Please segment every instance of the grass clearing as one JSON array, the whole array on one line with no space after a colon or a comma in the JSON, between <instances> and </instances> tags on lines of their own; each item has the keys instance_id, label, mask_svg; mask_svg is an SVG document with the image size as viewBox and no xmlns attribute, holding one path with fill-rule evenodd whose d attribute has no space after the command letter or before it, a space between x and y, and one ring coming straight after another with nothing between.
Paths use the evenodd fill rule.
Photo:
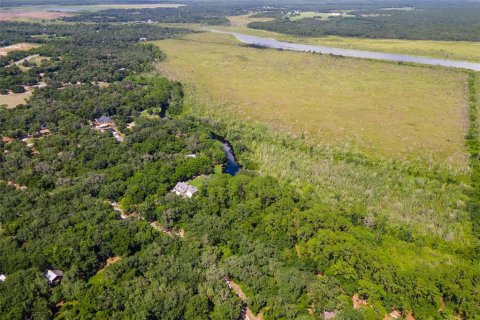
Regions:
<instances>
[{"instance_id":1,"label":"grass clearing","mask_svg":"<svg viewBox=\"0 0 480 320\"><path fill-rule=\"evenodd\" d=\"M307 12L303 12L295 13L288 15L290 21L295 21L307 18L314 18L322 20L327 20L331 17L354 17L354 15L349 14L346 12L329 12L331 13L323 12L319 12L309 11Z\"/></svg>"},{"instance_id":2,"label":"grass clearing","mask_svg":"<svg viewBox=\"0 0 480 320\"><path fill-rule=\"evenodd\" d=\"M372 154L401 160L419 158L432 162L446 164L461 170L466 167L467 157L464 146L464 138L466 126L466 74L446 69L408 66L380 62L283 51L256 49L241 45L229 35L204 33L186 36L183 40L167 40L155 42L167 55L167 62L160 64L160 69L172 77L192 84L205 99L212 99L221 103L230 114L251 121L257 121L279 131L306 137L315 143L331 145L343 145Z\"/></svg>"},{"instance_id":3,"label":"grass clearing","mask_svg":"<svg viewBox=\"0 0 480 320\"><path fill-rule=\"evenodd\" d=\"M9 109L14 108L20 104L22 104L26 103L27 99L32 95L34 89L38 87L38 88L46 86L46 82L41 82L36 86L25 86L26 91L22 93L14 93L10 92L9 94L5 95L0 95L0 106L5 106Z\"/></svg>"},{"instance_id":4,"label":"grass clearing","mask_svg":"<svg viewBox=\"0 0 480 320\"><path fill-rule=\"evenodd\" d=\"M72 16L72 13L64 12L55 12L43 10L33 11L35 10L30 10L4 9L0 9L0 21L32 21L48 19L57 19L63 17Z\"/></svg>"},{"instance_id":5,"label":"grass clearing","mask_svg":"<svg viewBox=\"0 0 480 320\"><path fill-rule=\"evenodd\" d=\"M5 105L7 109L15 108L17 105L25 103L28 98L32 95L32 90L28 90L23 93L10 93L6 95L0 95L0 106Z\"/></svg>"},{"instance_id":6,"label":"grass clearing","mask_svg":"<svg viewBox=\"0 0 480 320\"><path fill-rule=\"evenodd\" d=\"M41 45L29 43L19 43L13 45L2 47L0 49L0 56L4 56L13 51L26 51L35 48L37 48Z\"/></svg>"},{"instance_id":7,"label":"grass clearing","mask_svg":"<svg viewBox=\"0 0 480 320\"><path fill-rule=\"evenodd\" d=\"M273 18L269 18L265 17L265 18L252 17L253 14L246 14L248 15L228 16L227 18L230 22L230 26L233 27L247 27L248 23L256 21L267 22L273 20Z\"/></svg>"}]
</instances>

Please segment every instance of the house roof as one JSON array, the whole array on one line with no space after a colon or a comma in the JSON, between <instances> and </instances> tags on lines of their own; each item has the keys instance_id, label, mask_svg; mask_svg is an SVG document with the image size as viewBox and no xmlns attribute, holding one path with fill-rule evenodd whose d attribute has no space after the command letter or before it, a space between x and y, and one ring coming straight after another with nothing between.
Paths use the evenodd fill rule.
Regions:
<instances>
[{"instance_id":1,"label":"house roof","mask_svg":"<svg viewBox=\"0 0 480 320\"><path fill-rule=\"evenodd\" d=\"M114 120L110 117L108 117L103 115L99 118L95 119L95 121L101 124L110 123L114 122L112 121Z\"/></svg>"},{"instance_id":2,"label":"house roof","mask_svg":"<svg viewBox=\"0 0 480 320\"><path fill-rule=\"evenodd\" d=\"M0 274L0 281L2 281L2 282L6 280L7 277L3 274Z\"/></svg>"},{"instance_id":3,"label":"house roof","mask_svg":"<svg viewBox=\"0 0 480 320\"><path fill-rule=\"evenodd\" d=\"M184 182L181 182L177 183L173 190L182 194L185 194L189 192L192 194L198 192L198 189L195 187L188 184Z\"/></svg>"},{"instance_id":4,"label":"house roof","mask_svg":"<svg viewBox=\"0 0 480 320\"><path fill-rule=\"evenodd\" d=\"M59 278L63 276L63 272L60 270L54 270L48 269L45 274L45 277L51 282L52 282Z\"/></svg>"}]
</instances>

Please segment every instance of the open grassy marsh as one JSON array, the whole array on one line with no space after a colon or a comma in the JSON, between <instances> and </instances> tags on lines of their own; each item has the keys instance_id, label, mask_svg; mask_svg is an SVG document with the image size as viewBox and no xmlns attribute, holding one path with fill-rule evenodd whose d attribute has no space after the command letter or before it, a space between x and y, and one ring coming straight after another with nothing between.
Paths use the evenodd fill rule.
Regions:
<instances>
[{"instance_id":1,"label":"open grassy marsh","mask_svg":"<svg viewBox=\"0 0 480 320\"><path fill-rule=\"evenodd\" d=\"M317 194L327 207L361 212L365 212L371 221L378 223L386 221L395 228L401 226L420 235L431 235L455 242L461 246L471 244L472 235L466 206L467 198L465 194L467 178L450 171L428 166L418 162L381 159L352 152L348 147L319 145L313 146L304 139L269 130L263 125L232 116L225 110L225 105L206 98L190 84L186 88L186 102L188 113L198 117L212 118L226 126L225 136L238 148L249 152L237 153L243 166L257 170L261 175L276 177L283 181L288 181L304 194Z\"/></svg>"},{"instance_id":2,"label":"open grassy marsh","mask_svg":"<svg viewBox=\"0 0 480 320\"><path fill-rule=\"evenodd\" d=\"M232 36L205 33L192 35L180 40L169 40L156 42L169 58L159 66L167 74L198 87L198 92L223 104L231 114L247 120L256 120L272 128L300 136L306 136L319 144L348 145L374 155L379 155L397 159L425 158L449 164L462 169L466 163L464 144L466 113L466 75L461 72L444 69L409 66L380 62L283 51L256 49L238 44Z\"/></svg>"}]
</instances>

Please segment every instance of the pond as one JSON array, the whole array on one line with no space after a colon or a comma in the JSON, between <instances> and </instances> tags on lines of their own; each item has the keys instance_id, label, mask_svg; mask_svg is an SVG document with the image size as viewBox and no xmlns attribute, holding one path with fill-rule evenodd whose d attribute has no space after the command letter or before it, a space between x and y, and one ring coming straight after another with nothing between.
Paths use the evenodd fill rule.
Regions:
<instances>
[{"instance_id":1,"label":"pond","mask_svg":"<svg viewBox=\"0 0 480 320\"><path fill-rule=\"evenodd\" d=\"M240 170L241 166L237 163L234 152L233 148L229 141L222 137L214 133L211 133L211 138L217 141L221 142L224 151L227 158L227 163L224 169L224 172L233 176Z\"/></svg>"}]
</instances>

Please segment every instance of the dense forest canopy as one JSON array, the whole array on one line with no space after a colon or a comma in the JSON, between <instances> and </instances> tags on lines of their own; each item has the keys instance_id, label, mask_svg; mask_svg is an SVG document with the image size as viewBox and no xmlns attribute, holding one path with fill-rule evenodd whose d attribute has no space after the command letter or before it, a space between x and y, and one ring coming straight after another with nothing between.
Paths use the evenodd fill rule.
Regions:
<instances>
[{"instance_id":1,"label":"dense forest canopy","mask_svg":"<svg viewBox=\"0 0 480 320\"><path fill-rule=\"evenodd\" d=\"M384 220L370 221L365 206L328 206L308 186L299 190L286 182L258 174L253 163L247 163L235 177L221 172L226 158L220 142L212 139L212 133L223 135L228 133L225 127L211 119L194 117L183 112L183 84L150 73L154 62L165 58L159 49L143 41L169 38L192 31L179 28L166 28L151 24L105 24L113 15L117 21L132 21L132 12L110 10L95 16L87 14L73 19L103 22L66 24L0 23L0 37L3 46L26 41L42 45L25 53L13 52L1 59L0 84L3 92L41 81L47 82L45 87L36 89L28 102L13 109L0 108L0 273L7 277L0 284L0 319L237 319L245 306L267 319L323 319L326 312L335 312L337 319L380 319L395 309L403 316L413 314L416 319L477 318L480 304L480 248L478 238L470 239L468 243L451 243L446 240L419 235L406 228L391 226ZM472 162L472 175L467 195L472 227L476 235L480 234L480 169L477 112L476 75L471 72L469 80L470 127L467 140ZM180 197L169 191L180 181L199 182L198 191L192 198ZM32 53L51 58L26 70L9 64ZM115 122L113 131L123 137L119 142L108 130L96 130L94 123L102 115ZM58 285L50 285L43 275L46 269L63 270L63 278ZM209 12L187 10L185 23L211 19ZM229 289L225 282L226 276L240 284L247 296L243 301ZM224 22L220 8L213 16L215 24ZM172 22L159 10L144 12ZM356 295L365 305L355 309L351 299ZM249 151L231 141L238 153Z\"/></svg>"},{"instance_id":2,"label":"dense forest canopy","mask_svg":"<svg viewBox=\"0 0 480 320\"><path fill-rule=\"evenodd\" d=\"M248 25L252 28L303 36L338 36L372 38L412 39L431 40L480 41L480 3L476 2L467 3L459 3L454 5L449 3L439 5L435 7L427 6L423 7L415 5L412 10L399 10L395 8L372 8L348 9L348 16L331 16L326 19L312 18L306 18L292 21L287 14L287 10L273 10L262 13L261 16L272 16L276 18L272 21L266 22L253 22ZM320 9L324 13L337 12L340 8Z\"/></svg>"}]
</instances>

